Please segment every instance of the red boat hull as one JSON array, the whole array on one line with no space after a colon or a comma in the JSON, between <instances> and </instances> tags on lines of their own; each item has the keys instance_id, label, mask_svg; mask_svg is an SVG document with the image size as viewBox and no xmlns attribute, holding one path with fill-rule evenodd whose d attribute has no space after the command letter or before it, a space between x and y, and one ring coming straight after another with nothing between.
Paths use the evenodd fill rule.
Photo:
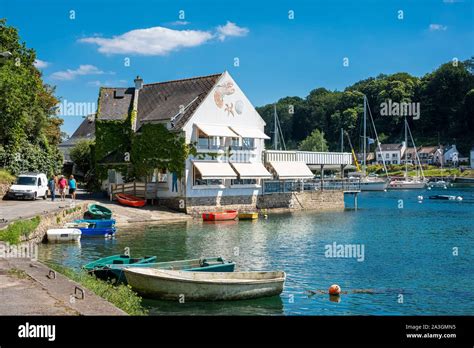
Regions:
<instances>
[{"instance_id":1,"label":"red boat hull","mask_svg":"<svg viewBox=\"0 0 474 348\"><path fill-rule=\"evenodd\" d=\"M228 211L221 212L217 212L203 213L201 218L205 221L225 221L237 219L236 218L238 214L238 211L234 210L226 210Z\"/></svg>"},{"instance_id":2,"label":"red boat hull","mask_svg":"<svg viewBox=\"0 0 474 348\"><path fill-rule=\"evenodd\" d=\"M116 197L120 204L121 204L134 207L142 207L146 204L146 200L132 195L120 193L115 195L117 196Z\"/></svg>"}]
</instances>

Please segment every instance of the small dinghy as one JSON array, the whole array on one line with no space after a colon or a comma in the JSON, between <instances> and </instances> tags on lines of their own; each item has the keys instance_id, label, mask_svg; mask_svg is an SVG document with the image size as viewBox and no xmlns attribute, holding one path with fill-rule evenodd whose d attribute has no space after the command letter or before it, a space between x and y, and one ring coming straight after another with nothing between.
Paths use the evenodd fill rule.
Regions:
<instances>
[{"instance_id":1,"label":"small dinghy","mask_svg":"<svg viewBox=\"0 0 474 348\"><path fill-rule=\"evenodd\" d=\"M69 228L76 228L81 230L83 236L110 236L114 235L116 231L115 224L115 220L111 219L107 220L76 220L73 222L64 224L64 227Z\"/></svg>"},{"instance_id":2,"label":"small dinghy","mask_svg":"<svg viewBox=\"0 0 474 348\"><path fill-rule=\"evenodd\" d=\"M461 196L447 195L435 195L433 196L429 196L429 199L438 200L453 200L462 201L462 197Z\"/></svg>"},{"instance_id":3,"label":"small dinghy","mask_svg":"<svg viewBox=\"0 0 474 348\"><path fill-rule=\"evenodd\" d=\"M127 255L114 255L105 257L91 262L81 267L86 271L94 274L97 278L106 280L107 279L116 279L121 272L114 272L114 266L126 266L151 263L156 261L156 256L148 256L137 258L132 258Z\"/></svg>"},{"instance_id":4,"label":"small dinghy","mask_svg":"<svg viewBox=\"0 0 474 348\"><path fill-rule=\"evenodd\" d=\"M227 210L223 212L215 212L203 213L201 218L205 221L222 221L235 220L238 214L238 211L234 210Z\"/></svg>"},{"instance_id":5,"label":"small dinghy","mask_svg":"<svg viewBox=\"0 0 474 348\"><path fill-rule=\"evenodd\" d=\"M129 285L142 296L159 299L172 300L176 301L184 295L185 301L205 301L228 300L239 300L273 296L281 294L286 276L284 272L280 271L264 272L234 272L230 273L216 272L192 272L168 270L161 270L153 268L144 268L130 267L124 269L125 275Z\"/></svg>"},{"instance_id":6,"label":"small dinghy","mask_svg":"<svg viewBox=\"0 0 474 348\"><path fill-rule=\"evenodd\" d=\"M85 217L92 219L96 219L100 220L105 219L110 219L112 215L112 211L104 206L100 205L96 203L92 203L88 205L88 209L86 213L85 212Z\"/></svg>"},{"instance_id":7,"label":"small dinghy","mask_svg":"<svg viewBox=\"0 0 474 348\"><path fill-rule=\"evenodd\" d=\"M120 204L129 206L134 207L142 207L146 204L146 200L132 195L121 193L119 193L115 195Z\"/></svg>"},{"instance_id":8,"label":"small dinghy","mask_svg":"<svg viewBox=\"0 0 474 348\"><path fill-rule=\"evenodd\" d=\"M79 241L82 233L81 230L74 228L64 228L60 229L51 229L47 230L47 240L50 242L64 242Z\"/></svg>"},{"instance_id":9,"label":"small dinghy","mask_svg":"<svg viewBox=\"0 0 474 348\"><path fill-rule=\"evenodd\" d=\"M258 215L259 216L257 212L252 212L250 213L239 213L238 216L239 220L251 220L258 219Z\"/></svg>"},{"instance_id":10,"label":"small dinghy","mask_svg":"<svg viewBox=\"0 0 474 348\"><path fill-rule=\"evenodd\" d=\"M233 272L235 268L235 263L231 261L227 261L220 257L212 257L208 258L172 261L155 263L156 262L138 262L130 264L122 264L116 263L112 264L108 264L100 268L101 271L108 271L108 277L111 278L116 279L120 282L126 283L126 279L123 270L127 267L141 267L169 270L179 270L193 272Z\"/></svg>"}]
</instances>

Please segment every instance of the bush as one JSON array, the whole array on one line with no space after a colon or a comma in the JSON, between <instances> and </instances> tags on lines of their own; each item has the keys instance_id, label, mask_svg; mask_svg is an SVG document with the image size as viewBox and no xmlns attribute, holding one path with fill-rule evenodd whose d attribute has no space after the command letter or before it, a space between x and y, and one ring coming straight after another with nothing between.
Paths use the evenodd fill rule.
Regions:
<instances>
[{"instance_id":1,"label":"bush","mask_svg":"<svg viewBox=\"0 0 474 348\"><path fill-rule=\"evenodd\" d=\"M12 223L5 229L0 231L0 240L7 242L10 244L16 244L20 243L21 235L26 237L37 228L41 220L40 216L35 217L35 218L27 220L22 220L16 221Z\"/></svg>"},{"instance_id":2,"label":"bush","mask_svg":"<svg viewBox=\"0 0 474 348\"><path fill-rule=\"evenodd\" d=\"M13 183L15 178L14 176L10 174L10 172L4 169L0 169L0 184L9 184Z\"/></svg>"}]
</instances>

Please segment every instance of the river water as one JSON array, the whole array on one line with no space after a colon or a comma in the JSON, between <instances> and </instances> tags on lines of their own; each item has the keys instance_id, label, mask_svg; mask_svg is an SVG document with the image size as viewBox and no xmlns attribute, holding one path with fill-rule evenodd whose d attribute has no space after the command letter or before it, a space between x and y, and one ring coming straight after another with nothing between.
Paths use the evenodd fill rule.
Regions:
<instances>
[{"instance_id":1,"label":"river water","mask_svg":"<svg viewBox=\"0 0 474 348\"><path fill-rule=\"evenodd\" d=\"M446 190L440 189L413 191L364 192L359 195L359 209L336 212L301 212L269 215L268 219L216 223L190 222L170 223L152 226L132 226L119 229L115 240L83 239L79 244L43 244L40 248L40 259L76 269L94 259L123 252L125 247L129 247L133 256L157 255L159 261L187 259L208 256L221 256L235 261L239 270L284 270L287 274L284 292L278 297L245 301L196 303L185 303L143 300L152 315L346 315L474 315L474 189L450 188ZM356 245L361 253L356 257L346 254L328 258L328 248L341 245ZM338 283L345 293L336 301L331 300L328 295L316 293ZM463 196L463 202L429 200L428 195L445 194ZM349 195L346 199L346 207L354 207ZM425 197L420 204L419 195Z\"/></svg>"}]
</instances>

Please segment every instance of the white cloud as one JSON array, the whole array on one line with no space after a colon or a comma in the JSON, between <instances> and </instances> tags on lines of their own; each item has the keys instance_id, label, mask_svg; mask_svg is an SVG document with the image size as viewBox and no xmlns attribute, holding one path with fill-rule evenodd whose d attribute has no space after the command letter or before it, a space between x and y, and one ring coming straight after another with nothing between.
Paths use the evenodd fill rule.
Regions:
<instances>
[{"instance_id":1,"label":"white cloud","mask_svg":"<svg viewBox=\"0 0 474 348\"><path fill-rule=\"evenodd\" d=\"M213 36L211 32L195 30L175 30L162 27L152 27L152 28L132 30L121 35L110 38L94 37L89 37L78 40L79 42L95 44L99 46L98 51L105 54L135 54L149 56L157 55L158 56L164 55L182 48L199 46L211 40Z\"/></svg>"},{"instance_id":2,"label":"white cloud","mask_svg":"<svg viewBox=\"0 0 474 348\"><path fill-rule=\"evenodd\" d=\"M190 24L190 22L186 21L178 20L180 21L176 21L169 23L169 25L176 26L184 26Z\"/></svg>"},{"instance_id":3,"label":"white cloud","mask_svg":"<svg viewBox=\"0 0 474 348\"><path fill-rule=\"evenodd\" d=\"M249 29L242 27L237 26L235 23L228 21L227 22L224 26L218 26L217 29L217 35L219 39L219 40L223 41L228 37L239 37L248 35Z\"/></svg>"},{"instance_id":4,"label":"white cloud","mask_svg":"<svg viewBox=\"0 0 474 348\"><path fill-rule=\"evenodd\" d=\"M123 87L127 86L128 81L126 80L105 80L107 81L93 80L95 81L90 81L86 84L96 87Z\"/></svg>"},{"instance_id":5,"label":"white cloud","mask_svg":"<svg viewBox=\"0 0 474 348\"><path fill-rule=\"evenodd\" d=\"M50 64L49 62L43 61L39 59L36 59L34 63L34 66L39 69L43 69L49 66Z\"/></svg>"},{"instance_id":6,"label":"white cloud","mask_svg":"<svg viewBox=\"0 0 474 348\"><path fill-rule=\"evenodd\" d=\"M80 65L78 69L74 70L70 69L68 69L64 71L60 71L54 72L51 76L51 78L58 80L72 80L76 78L77 76L92 75L99 75L104 74L104 72L96 67L97 66L89 65Z\"/></svg>"},{"instance_id":7,"label":"white cloud","mask_svg":"<svg viewBox=\"0 0 474 348\"><path fill-rule=\"evenodd\" d=\"M447 26L439 24L430 24L429 26L429 30L432 31L443 31L447 30Z\"/></svg>"},{"instance_id":8,"label":"white cloud","mask_svg":"<svg viewBox=\"0 0 474 348\"><path fill-rule=\"evenodd\" d=\"M247 35L249 29L237 26L235 23L228 21L225 25L219 26L213 30L206 31L200 30L183 30L171 29L159 26L143 29L137 29L109 38L98 36L87 37L79 40L79 42L93 44L98 46L98 51L105 54L132 54L148 56L162 56L183 48L196 47L216 39L223 41L228 37L239 37ZM177 21L169 24L172 25L186 25L190 22L182 21Z\"/></svg>"}]
</instances>

